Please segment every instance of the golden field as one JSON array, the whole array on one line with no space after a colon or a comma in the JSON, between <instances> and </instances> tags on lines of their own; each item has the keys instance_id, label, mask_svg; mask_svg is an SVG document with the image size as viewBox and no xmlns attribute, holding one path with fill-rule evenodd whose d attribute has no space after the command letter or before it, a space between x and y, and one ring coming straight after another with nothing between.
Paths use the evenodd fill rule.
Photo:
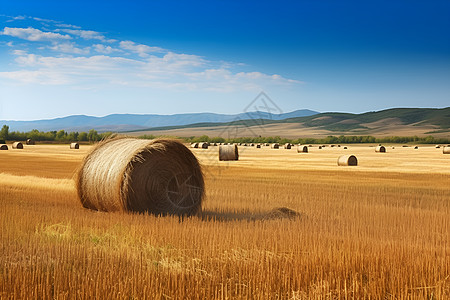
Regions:
<instances>
[{"instance_id":1,"label":"golden field","mask_svg":"<svg viewBox=\"0 0 450 300\"><path fill-rule=\"evenodd\" d=\"M78 201L73 176L90 147L81 145L80 150L70 150L68 145L25 145L23 150L0 151L0 298L62 299L85 298L124 299L388 299L449 299L450 292L450 156L431 146L387 148L387 153L375 153L374 147L366 145L349 145L346 151L342 147L310 148L310 153L297 153L296 150L240 147L240 160L235 162L217 162L217 147L193 150L204 166L206 195L201 216L185 218L118 213L105 213L85 210ZM336 159L342 154L355 154L360 162L358 167L337 167ZM287 207L300 213L300 217L291 218L269 213L277 207Z\"/></svg>"}]
</instances>

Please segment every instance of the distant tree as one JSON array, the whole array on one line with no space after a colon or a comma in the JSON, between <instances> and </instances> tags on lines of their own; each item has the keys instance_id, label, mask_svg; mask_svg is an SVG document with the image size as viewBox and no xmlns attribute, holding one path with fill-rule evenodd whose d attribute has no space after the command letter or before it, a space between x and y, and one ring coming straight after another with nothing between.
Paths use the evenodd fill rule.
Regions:
<instances>
[{"instance_id":1,"label":"distant tree","mask_svg":"<svg viewBox=\"0 0 450 300\"><path fill-rule=\"evenodd\" d=\"M86 132L82 132L80 133L79 133L78 137L78 141L88 141L88 134Z\"/></svg>"},{"instance_id":2,"label":"distant tree","mask_svg":"<svg viewBox=\"0 0 450 300\"><path fill-rule=\"evenodd\" d=\"M9 126L5 125L3 125L2 129L0 131L0 139L7 140L9 137Z\"/></svg>"}]
</instances>

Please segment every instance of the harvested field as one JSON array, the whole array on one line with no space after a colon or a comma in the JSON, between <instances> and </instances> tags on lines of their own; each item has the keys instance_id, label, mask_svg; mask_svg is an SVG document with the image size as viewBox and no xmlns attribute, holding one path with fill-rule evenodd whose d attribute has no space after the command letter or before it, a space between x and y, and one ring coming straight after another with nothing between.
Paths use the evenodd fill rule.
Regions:
<instances>
[{"instance_id":1,"label":"harvested field","mask_svg":"<svg viewBox=\"0 0 450 300\"><path fill-rule=\"evenodd\" d=\"M39 145L17 151L1 151L0 156L0 248L0 298L66 298L75 295L80 298L152 298L156 299L255 298L275 299L384 298L450 298L450 185L450 157L432 146L421 146L417 149L396 147L380 157L373 148L366 145L352 145L350 152L358 157L358 166L347 168L336 166L337 157L348 153L341 147L310 148L308 155L298 155L296 151L274 151L269 148L239 147L239 161L218 161L218 148L191 149L204 166L206 196L201 215L182 219L173 216L159 217L143 214L97 212L84 209L78 201L73 175L91 146L82 146L79 151L71 151L67 145Z\"/></svg>"}]
</instances>

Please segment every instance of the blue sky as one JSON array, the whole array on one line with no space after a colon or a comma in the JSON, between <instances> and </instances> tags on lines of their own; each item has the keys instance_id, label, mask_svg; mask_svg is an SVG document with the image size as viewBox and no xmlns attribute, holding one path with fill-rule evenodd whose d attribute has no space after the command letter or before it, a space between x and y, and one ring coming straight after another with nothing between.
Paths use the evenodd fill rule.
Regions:
<instances>
[{"instance_id":1,"label":"blue sky","mask_svg":"<svg viewBox=\"0 0 450 300\"><path fill-rule=\"evenodd\" d=\"M113 113L146 113L169 114L195 112L240 113L260 91L265 91L284 112L306 108L323 112L328 111L362 112L395 107L450 107L450 1L155 1L2 1L0 12L0 119L26 120L58 117L75 114L101 116Z\"/></svg>"}]
</instances>

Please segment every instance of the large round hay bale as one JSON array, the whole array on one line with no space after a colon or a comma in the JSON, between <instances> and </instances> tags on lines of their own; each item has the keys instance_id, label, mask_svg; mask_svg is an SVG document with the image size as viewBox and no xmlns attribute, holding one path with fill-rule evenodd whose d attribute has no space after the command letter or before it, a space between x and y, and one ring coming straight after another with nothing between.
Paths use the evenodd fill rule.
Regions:
<instances>
[{"instance_id":1,"label":"large round hay bale","mask_svg":"<svg viewBox=\"0 0 450 300\"><path fill-rule=\"evenodd\" d=\"M436 145L435 148L439 149L440 147L440 145Z\"/></svg>"},{"instance_id":2,"label":"large round hay bale","mask_svg":"<svg viewBox=\"0 0 450 300\"><path fill-rule=\"evenodd\" d=\"M0 144L0 150L8 150L8 146L6 144L2 144L1 146Z\"/></svg>"},{"instance_id":3,"label":"large round hay bale","mask_svg":"<svg viewBox=\"0 0 450 300\"><path fill-rule=\"evenodd\" d=\"M79 149L79 144L75 142L70 144L70 149Z\"/></svg>"},{"instance_id":4,"label":"large round hay bale","mask_svg":"<svg viewBox=\"0 0 450 300\"><path fill-rule=\"evenodd\" d=\"M419 147L417 146L415 146L414 149L419 149Z\"/></svg>"},{"instance_id":5,"label":"large round hay bale","mask_svg":"<svg viewBox=\"0 0 450 300\"><path fill-rule=\"evenodd\" d=\"M284 149L291 149L291 144L290 143L286 143L284 146Z\"/></svg>"},{"instance_id":6,"label":"large round hay bale","mask_svg":"<svg viewBox=\"0 0 450 300\"><path fill-rule=\"evenodd\" d=\"M443 154L450 154L450 146L444 146L443 149Z\"/></svg>"},{"instance_id":7,"label":"large round hay bale","mask_svg":"<svg viewBox=\"0 0 450 300\"><path fill-rule=\"evenodd\" d=\"M385 153L386 152L386 148L384 146L380 145L375 148L375 152L381 153Z\"/></svg>"},{"instance_id":8,"label":"large round hay bale","mask_svg":"<svg viewBox=\"0 0 450 300\"><path fill-rule=\"evenodd\" d=\"M322 149L322 146L318 146L318 149Z\"/></svg>"},{"instance_id":9,"label":"large round hay bale","mask_svg":"<svg viewBox=\"0 0 450 300\"><path fill-rule=\"evenodd\" d=\"M204 142L202 142L198 144L198 148L203 149L208 149L208 145L209 147L208 143Z\"/></svg>"},{"instance_id":10,"label":"large round hay bale","mask_svg":"<svg viewBox=\"0 0 450 300\"><path fill-rule=\"evenodd\" d=\"M199 143L191 143L191 148L198 148L199 147Z\"/></svg>"},{"instance_id":11,"label":"large round hay bale","mask_svg":"<svg viewBox=\"0 0 450 300\"><path fill-rule=\"evenodd\" d=\"M256 147L257 148L261 148L261 144L257 144Z\"/></svg>"},{"instance_id":12,"label":"large round hay bale","mask_svg":"<svg viewBox=\"0 0 450 300\"><path fill-rule=\"evenodd\" d=\"M14 142L12 146L13 149L23 149L23 144L20 142Z\"/></svg>"},{"instance_id":13,"label":"large round hay bale","mask_svg":"<svg viewBox=\"0 0 450 300\"><path fill-rule=\"evenodd\" d=\"M27 139L26 142L27 145L35 145L35 141L31 139Z\"/></svg>"},{"instance_id":14,"label":"large round hay bale","mask_svg":"<svg viewBox=\"0 0 450 300\"><path fill-rule=\"evenodd\" d=\"M277 143L273 143L271 146L272 149L279 149L279 144Z\"/></svg>"},{"instance_id":15,"label":"large round hay bale","mask_svg":"<svg viewBox=\"0 0 450 300\"><path fill-rule=\"evenodd\" d=\"M270 144L269 143L265 143L264 146L270 146Z\"/></svg>"},{"instance_id":16,"label":"large round hay bale","mask_svg":"<svg viewBox=\"0 0 450 300\"><path fill-rule=\"evenodd\" d=\"M239 156L238 152L238 148L237 145L224 145L219 147L219 161L225 161L238 160Z\"/></svg>"},{"instance_id":17,"label":"large round hay bale","mask_svg":"<svg viewBox=\"0 0 450 300\"><path fill-rule=\"evenodd\" d=\"M200 164L197 159L188 148L176 140L164 139L147 140L130 138L119 138L104 141L98 144L85 158L78 174L77 185L78 196L83 206L90 209L104 211L123 211L146 212L158 215L163 214L191 215L197 213L201 208L201 204L204 193L204 182Z\"/></svg>"},{"instance_id":18,"label":"large round hay bale","mask_svg":"<svg viewBox=\"0 0 450 300\"><path fill-rule=\"evenodd\" d=\"M337 161L338 166L357 166L358 162L356 156L352 155L342 155L344 156L340 156Z\"/></svg>"},{"instance_id":19,"label":"large round hay bale","mask_svg":"<svg viewBox=\"0 0 450 300\"><path fill-rule=\"evenodd\" d=\"M304 145L305 146L298 146L297 148L297 152L300 153L308 153L308 147Z\"/></svg>"}]
</instances>

